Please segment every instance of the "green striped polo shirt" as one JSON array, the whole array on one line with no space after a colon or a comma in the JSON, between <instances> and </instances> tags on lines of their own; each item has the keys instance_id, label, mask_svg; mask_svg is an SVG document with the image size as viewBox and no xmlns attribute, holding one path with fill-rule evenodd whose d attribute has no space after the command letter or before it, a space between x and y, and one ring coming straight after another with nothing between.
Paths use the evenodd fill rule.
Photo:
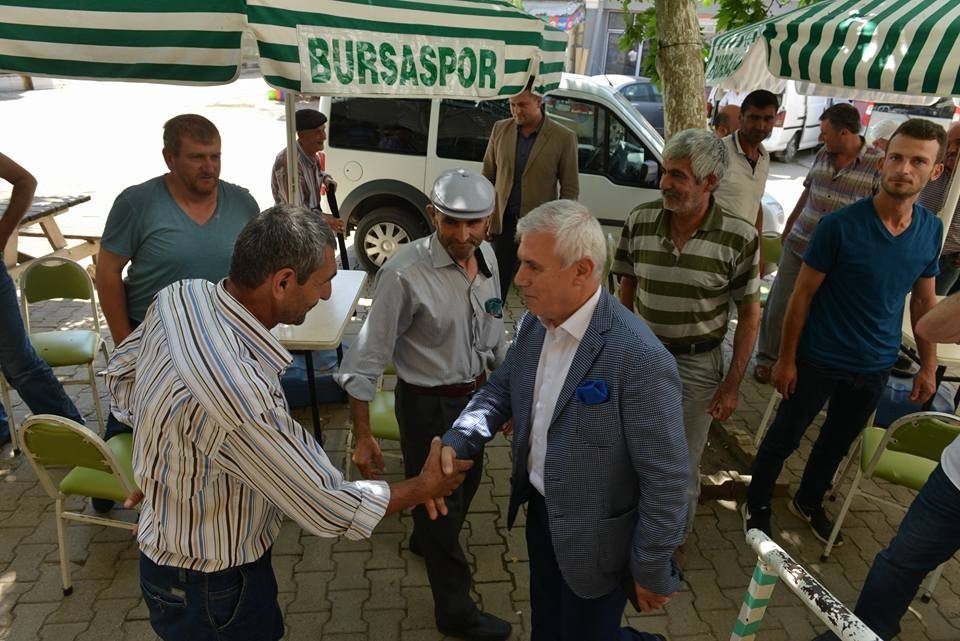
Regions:
<instances>
[{"instance_id":1,"label":"green striped polo shirt","mask_svg":"<svg viewBox=\"0 0 960 641\"><path fill-rule=\"evenodd\" d=\"M730 299L737 305L759 301L759 262L757 233L753 225L721 208L711 199L711 205L699 228L684 245L682 252L675 247L670 234L670 212L664 209L661 200L640 205L631 212L624 224L612 266L612 273L636 277L637 283L634 304L636 311L665 344L691 344L723 338L727 330Z\"/></svg>"}]
</instances>

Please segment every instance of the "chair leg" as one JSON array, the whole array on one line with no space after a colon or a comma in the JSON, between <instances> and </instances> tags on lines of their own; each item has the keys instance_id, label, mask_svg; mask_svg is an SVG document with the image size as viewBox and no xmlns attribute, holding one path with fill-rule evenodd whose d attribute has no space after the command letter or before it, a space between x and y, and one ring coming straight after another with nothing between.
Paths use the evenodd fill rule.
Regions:
<instances>
[{"instance_id":1,"label":"chair leg","mask_svg":"<svg viewBox=\"0 0 960 641\"><path fill-rule=\"evenodd\" d=\"M862 473L860 467L858 466L856 475L847 493L846 497L836 520L832 531L821 556L821 561L826 561L828 558L841 528L843 522L851 504L862 477Z\"/></svg>"},{"instance_id":2,"label":"chair leg","mask_svg":"<svg viewBox=\"0 0 960 641\"><path fill-rule=\"evenodd\" d=\"M352 423L348 428L346 439L344 446L345 454L344 453L343 476L344 480L348 482L350 481L352 469L352 455L355 444L355 442Z\"/></svg>"},{"instance_id":3,"label":"chair leg","mask_svg":"<svg viewBox=\"0 0 960 641\"><path fill-rule=\"evenodd\" d=\"M103 356L104 362L105 367L109 365L109 353L106 344L106 342L101 339L99 348Z\"/></svg>"},{"instance_id":4,"label":"chair leg","mask_svg":"<svg viewBox=\"0 0 960 641\"><path fill-rule=\"evenodd\" d=\"M945 563L939 566L931 573L922 589L921 600L924 603L928 603L931 599L936 586L942 574Z\"/></svg>"},{"instance_id":5,"label":"chair leg","mask_svg":"<svg viewBox=\"0 0 960 641\"><path fill-rule=\"evenodd\" d=\"M63 589L63 595L68 597L72 592L72 585L70 576L70 572L66 531L66 524L63 515L63 502L64 498L62 495L55 500L55 512L58 540L58 546L61 574Z\"/></svg>"},{"instance_id":6,"label":"chair leg","mask_svg":"<svg viewBox=\"0 0 960 641\"><path fill-rule=\"evenodd\" d=\"M96 377L92 362L87 365L88 369L89 381L93 398L99 426L99 434L103 435L105 431L105 424L103 411L101 401L96 383Z\"/></svg>"},{"instance_id":7,"label":"chair leg","mask_svg":"<svg viewBox=\"0 0 960 641\"><path fill-rule=\"evenodd\" d=\"M19 436L12 404L10 400L8 385L4 376L0 373L0 397L2 397L2 402L8 418L8 427L11 439L12 452L16 455L20 454L19 443Z\"/></svg>"},{"instance_id":8,"label":"chair leg","mask_svg":"<svg viewBox=\"0 0 960 641\"><path fill-rule=\"evenodd\" d=\"M759 447L763 437L779 401L783 397L775 389L771 396L756 433L754 441L754 446Z\"/></svg>"}]
</instances>

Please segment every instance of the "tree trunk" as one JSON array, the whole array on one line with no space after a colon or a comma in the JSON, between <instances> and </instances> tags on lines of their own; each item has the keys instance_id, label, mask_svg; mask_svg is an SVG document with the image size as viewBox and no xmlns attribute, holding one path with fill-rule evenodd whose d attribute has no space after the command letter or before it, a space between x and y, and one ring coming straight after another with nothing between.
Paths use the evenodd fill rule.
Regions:
<instances>
[{"instance_id":1,"label":"tree trunk","mask_svg":"<svg viewBox=\"0 0 960 641\"><path fill-rule=\"evenodd\" d=\"M704 128L706 124L704 66L701 38L695 6L695 0L655 0L655 4L659 42L656 63L662 81L664 97L665 138L669 139L674 133L689 128Z\"/></svg>"}]
</instances>

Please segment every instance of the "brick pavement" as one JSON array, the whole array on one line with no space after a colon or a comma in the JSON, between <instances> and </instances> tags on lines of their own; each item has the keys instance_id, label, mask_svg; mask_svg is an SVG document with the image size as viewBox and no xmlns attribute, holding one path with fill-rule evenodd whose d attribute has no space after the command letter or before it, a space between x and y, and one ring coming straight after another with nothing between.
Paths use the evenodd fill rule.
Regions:
<instances>
[{"instance_id":1,"label":"brick pavement","mask_svg":"<svg viewBox=\"0 0 960 641\"><path fill-rule=\"evenodd\" d=\"M125 531L75 524L68 526L74 591L69 598L61 595L52 506L23 458L11 458L7 447L0 461L0 639L97 641L106 639L147 640L154 639L138 587L135 543ZM358 542L309 536L293 523L286 521L273 551L288 639L433 641L442 638L432 624L432 604L423 563L406 548L412 520L406 514L386 518L371 540ZM626 617L634 627L664 634L676 641L728 639L755 560L744 539L733 501L704 501L697 514L694 534L687 546L687 584L662 613ZM521 521L511 532L504 526L510 462L509 443L499 436L488 446L483 480L462 538L475 567L476 594L483 607L515 623L514 639L526 639L529 615L527 558ZM891 537L903 513L861 500L855 502L844 527L848 544L834 551L828 563L819 562L821 546L803 525L788 512L782 498L774 506L779 542L843 601L853 603L874 555ZM905 620L904 641L960 639L960 566L951 559L930 604L915 601ZM758 638L771 641L809 639L823 627L785 587L776 589ZM748 443L758 423L772 388L745 381L739 409L719 434ZM325 407L328 452L334 461L343 461L348 413L344 405ZM38 327L86 323L83 308L47 302L33 318ZM91 426L96 420L88 388L80 386L69 388ZM788 462L783 478L795 485L811 443L808 437L800 453ZM907 505L912 494L873 487ZM388 479L400 479L399 462L388 458ZM359 331L363 307L348 331L348 336ZM21 420L26 410L14 394L15 412ZM519 312L515 296L509 312L516 318Z\"/></svg>"}]
</instances>

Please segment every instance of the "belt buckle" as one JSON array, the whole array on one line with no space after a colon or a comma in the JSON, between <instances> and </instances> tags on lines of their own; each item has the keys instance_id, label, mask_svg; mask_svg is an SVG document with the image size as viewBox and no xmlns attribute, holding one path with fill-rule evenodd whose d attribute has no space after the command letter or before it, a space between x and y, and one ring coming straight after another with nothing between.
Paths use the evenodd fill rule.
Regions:
<instances>
[{"instance_id":1,"label":"belt buckle","mask_svg":"<svg viewBox=\"0 0 960 641\"><path fill-rule=\"evenodd\" d=\"M687 354L688 355L696 355L697 353L696 348L697 350L697 343L690 343L688 347Z\"/></svg>"}]
</instances>

